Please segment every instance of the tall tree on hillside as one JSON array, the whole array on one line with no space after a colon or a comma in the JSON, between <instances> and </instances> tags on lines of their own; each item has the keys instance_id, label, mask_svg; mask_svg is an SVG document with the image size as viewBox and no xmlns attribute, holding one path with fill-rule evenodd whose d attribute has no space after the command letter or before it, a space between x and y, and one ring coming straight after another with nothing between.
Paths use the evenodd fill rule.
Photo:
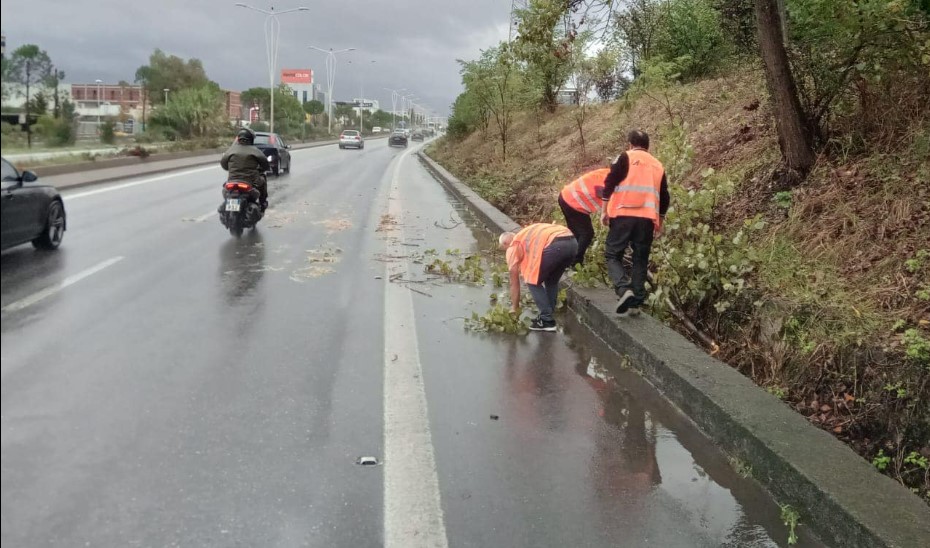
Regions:
<instances>
[{"instance_id":1,"label":"tall tree on hillside","mask_svg":"<svg viewBox=\"0 0 930 548\"><path fill-rule=\"evenodd\" d=\"M759 47L764 65L767 83L774 109L779 144L788 173L787 182L794 185L804 178L813 166L815 159L813 136L809 119L802 107L786 50L781 15L778 5L778 0L755 0L755 11L757 22Z\"/></svg>"},{"instance_id":2,"label":"tall tree on hillside","mask_svg":"<svg viewBox=\"0 0 930 548\"><path fill-rule=\"evenodd\" d=\"M30 103L30 96L32 87L46 81L53 69L51 60L46 52L33 43L18 47L11 55L9 64L8 73L10 80L25 86L25 93L26 97L25 110L27 133L27 146L31 147Z\"/></svg>"},{"instance_id":3,"label":"tall tree on hillside","mask_svg":"<svg viewBox=\"0 0 930 548\"><path fill-rule=\"evenodd\" d=\"M61 97L59 88L62 81L65 77L65 71L53 68L47 79L44 81L45 87L53 89L53 116L58 119L61 115Z\"/></svg>"},{"instance_id":4,"label":"tall tree on hillside","mask_svg":"<svg viewBox=\"0 0 930 548\"><path fill-rule=\"evenodd\" d=\"M657 0L630 0L625 10L617 14L614 21L620 38L628 47L630 55L631 72L634 78L638 76L642 69L642 63L652 55L653 51L660 39L664 14L662 6Z\"/></svg>"},{"instance_id":5,"label":"tall tree on hillside","mask_svg":"<svg viewBox=\"0 0 930 548\"><path fill-rule=\"evenodd\" d=\"M507 43L502 43L497 47L482 51L481 57L476 61L462 62L462 80L467 92L474 95L475 99L487 112L490 119L495 123L502 148L502 156L506 161L508 140L514 115L521 103L525 103L526 87L525 76L516 62L510 47Z\"/></svg>"},{"instance_id":6,"label":"tall tree on hillside","mask_svg":"<svg viewBox=\"0 0 930 548\"><path fill-rule=\"evenodd\" d=\"M569 15L573 3L569 0L531 0L526 9L516 10L518 21L518 36L514 43L513 51L517 59L527 64L527 76L539 95L541 104L551 112L555 110L559 91L571 74L571 58L572 44L576 36L576 31L569 23Z\"/></svg>"},{"instance_id":7,"label":"tall tree on hillside","mask_svg":"<svg viewBox=\"0 0 930 548\"><path fill-rule=\"evenodd\" d=\"M176 55L169 55L157 48L150 57L149 64L139 68L136 73L137 81L139 81L140 70L144 77L145 85L153 104L160 104L164 102L164 95L161 90L168 89L176 91L201 88L211 83L205 72L201 61L197 59L190 59L186 61Z\"/></svg>"}]
</instances>

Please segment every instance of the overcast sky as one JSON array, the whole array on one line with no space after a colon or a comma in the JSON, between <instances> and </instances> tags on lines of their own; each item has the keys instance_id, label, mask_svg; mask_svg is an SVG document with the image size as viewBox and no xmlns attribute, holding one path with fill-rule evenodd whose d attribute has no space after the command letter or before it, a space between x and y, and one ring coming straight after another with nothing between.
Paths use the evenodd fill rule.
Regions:
<instances>
[{"instance_id":1,"label":"overcast sky","mask_svg":"<svg viewBox=\"0 0 930 548\"><path fill-rule=\"evenodd\" d=\"M311 11L281 15L281 35L278 68L313 68L315 81L326 87L324 55L307 49L308 45L337 49L354 47L358 50L338 57L334 97L339 100L356 98L363 83L366 97L380 100L382 108L391 109L390 94L381 88L408 88L437 112L444 115L461 89L457 58L473 59L484 49L507 37L510 0L285 0L278 2L251 0L250 4L266 9L273 4L277 11L304 5ZM145 63L155 47L184 58L201 58L209 77L227 89L241 90L268 84L263 15L235 6L236 0L2 0L0 12L8 53L23 44L34 43L46 50L55 64L66 72L66 82L92 82L98 78L107 82L132 81L136 69Z\"/></svg>"}]
</instances>

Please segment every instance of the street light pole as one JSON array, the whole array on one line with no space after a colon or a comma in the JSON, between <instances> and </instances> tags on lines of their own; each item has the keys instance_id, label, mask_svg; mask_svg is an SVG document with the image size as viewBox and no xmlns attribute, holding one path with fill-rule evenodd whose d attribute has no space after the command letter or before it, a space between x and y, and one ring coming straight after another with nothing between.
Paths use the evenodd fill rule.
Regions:
<instances>
[{"instance_id":1,"label":"street light pole","mask_svg":"<svg viewBox=\"0 0 930 548\"><path fill-rule=\"evenodd\" d=\"M392 103L392 133L396 128L396 117L397 101L400 96L399 92L407 90L405 88L397 89L397 90L389 88L382 88L392 93L391 97Z\"/></svg>"},{"instance_id":2,"label":"street light pole","mask_svg":"<svg viewBox=\"0 0 930 548\"><path fill-rule=\"evenodd\" d=\"M363 114L365 99L364 91L365 71L364 65L360 65L362 66L361 72L359 106L358 104L359 112L359 128L360 134L364 132L363 118ZM369 63L373 64L377 61L371 59ZM351 61L348 62L351 64Z\"/></svg>"},{"instance_id":3,"label":"street light pole","mask_svg":"<svg viewBox=\"0 0 930 548\"><path fill-rule=\"evenodd\" d=\"M104 82L100 79L96 79L95 82L97 85L97 95L96 99L98 116L97 117L97 124L98 132L100 131L101 119L101 107L102 109L101 96L102 91L101 84Z\"/></svg>"},{"instance_id":4,"label":"street light pole","mask_svg":"<svg viewBox=\"0 0 930 548\"><path fill-rule=\"evenodd\" d=\"M270 97L269 132L274 133L274 114L275 78L278 50L278 45L280 33L280 23L278 19L279 15L300 11L309 11L308 7L300 7L288 9L281 11L275 11L273 6L268 10L261 9L244 3L236 3L235 6L246 8L263 14L267 17L264 24L264 28L266 43L266 54L268 65Z\"/></svg>"},{"instance_id":5,"label":"street light pole","mask_svg":"<svg viewBox=\"0 0 930 548\"><path fill-rule=\"evenodd\" d=\"M335 66L336 62L335 55L338 54L354 51L356 48L347 48L335 51L331 48L325 49L311 45L307 47L327 55L325 62L327 73L327 93L328 133L332 134L332 118L333 90L335 75Z\"/></svg>"}]
</instances>

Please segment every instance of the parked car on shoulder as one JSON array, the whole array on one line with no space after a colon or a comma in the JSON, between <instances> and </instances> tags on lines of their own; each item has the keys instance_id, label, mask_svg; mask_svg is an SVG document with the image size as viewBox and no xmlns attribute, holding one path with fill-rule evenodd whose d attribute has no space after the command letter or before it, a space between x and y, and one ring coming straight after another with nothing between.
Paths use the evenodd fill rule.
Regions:
<instances>
[{"instance_id":1,"label":"parked car on shoulder","mask_svg":"<svg viewBox=\"0 0 930 548\"><path fill-rule=\"evenodd\" d=\"M360 132L356 130L345 130L340 134L339 143L339 149L351 148L364 149L364 140Z\"/></svg>"},{"instance_id":2,"label":"parked car on shoulder","mask_svg":"<svg viewBox=\"0 0 930 548\"><path fill-rule=\"evenodd\" d=\"M60 194L53 186L40 183L37 176L31 171L19 171L5 159L0 159L2 163L2 197L0 201L2 208L0 212L2 227L0 231L0 248L5 249L28 242L38 249L53 250L59 248L67 226L65 209Z\"/></svg>"},{"instance_id":3,"label":"parked car on shoulder","mask_svg":"<svg viewBox=\"0 0 930 548\"><path fill-rule=\"evenodd\" d=\"M277 176L282 172L286 173L290 173L291 167L291 161L290 146L278 133L256 132L255 137L254 145L266 155L270 165L270 172Z\"/></svg>"},{"instance_id":4,"label":"parked car on shoulder","mask_svg":"<svg viewBox=\"0 0 930 548\"><path fill-rule=\"evenodd\" d=\"M389 146L393 147L396 146L401 146L406 148L408 145L408 139L406 134L403 129L397 129L390 135L389 140Z\"/></svg>"}]
</instances>

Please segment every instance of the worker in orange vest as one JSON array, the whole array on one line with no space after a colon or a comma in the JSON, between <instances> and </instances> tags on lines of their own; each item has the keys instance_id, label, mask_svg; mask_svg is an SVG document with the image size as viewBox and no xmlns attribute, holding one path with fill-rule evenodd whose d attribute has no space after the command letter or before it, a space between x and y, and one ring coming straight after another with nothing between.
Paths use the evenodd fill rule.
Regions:
<instances>
[{"instance_id":1,"label":"worker in orange vest","mask_svg":"<svg viewBox=\"0 0 930 548\"><path fill-rule=\"evenodd\" d=\"M584 174L565 186L561 191L558 202L568 227L575 237L578 243L578 252L572 265L579 265L583 264L586 252L594 237L594 229L590 214L600 213L602 206L602 198L605 178L610 172L609 168L593 170Z\"/></svg>"},{"instance_id":2,"label":"worker in orange vest","mask_svg":"<svg viewBox=\"0 0 930 548\"><path fill-rule=\"evenodd\" d=\"M659 233L670 202L667 180L663 165L649 153L649 137L644 131L634 130L628 134L629 149L619 155L612 164L611 171L605 180L604 201L601 219L603 224L609 226L605 253L609 277L619 298L617 313L623 315L637 315L646 298L645 283L651 247L655 235ZM632 272L628 275L622 263L623 256L628 246L632 247Z\"/></svg>"},{"instance_id":3,"label":"worker in orange vest","mask_svg":"<svg viewBox=\"0 0 930 548\"><path fill-rule=\"evenodd\" d=\"M553 314L556 307L560 280L563 273L573 262L577 253L578 245L570 230L560 225L544 223L537 223L526 227L515 233L506 231L499 238L500 249L505 250L510 277L510 296L513 313L520 314L520 277L522 277L539 310L539 316L531 321L530 329L536 331L556 331L556 324Z\"/></svg>"}]
</instances>

